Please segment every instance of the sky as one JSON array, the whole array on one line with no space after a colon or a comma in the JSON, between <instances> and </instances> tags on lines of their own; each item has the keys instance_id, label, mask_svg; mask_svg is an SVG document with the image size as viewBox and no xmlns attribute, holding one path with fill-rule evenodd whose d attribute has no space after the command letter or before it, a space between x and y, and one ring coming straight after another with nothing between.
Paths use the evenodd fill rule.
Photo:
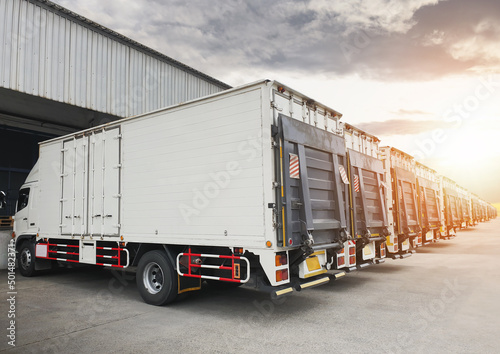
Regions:
<instances>
[{"instance_id":1,"label":"sky","mask_svg":"<svg viewBox=\"0 0 500 354\"><path fill-rule=\"evenodd\" d=\"M378 136L384 145L390 145L413 155L418 160L488 201L500 205L500 0L407 0L403 1L385 0L316 0L276 1L252 0L213 1L137 0L55 0L54 2L222 81L230 85L236 86L266 78L279 81L342 113L342 120Z\"/></svg>"}]
</instances>

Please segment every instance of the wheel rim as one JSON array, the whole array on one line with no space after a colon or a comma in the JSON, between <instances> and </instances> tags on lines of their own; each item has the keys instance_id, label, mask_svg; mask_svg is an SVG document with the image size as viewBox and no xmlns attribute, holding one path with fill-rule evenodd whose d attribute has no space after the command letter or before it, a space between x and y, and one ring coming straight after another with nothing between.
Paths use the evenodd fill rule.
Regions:
<instances>
[{"instance_id":1,"label":"wheel rim","mask_svg":"<svg viewBox=\"0 0 500 354\"><path fill-rule=\"evenodd\" d=\"M21 253L20 262L23 269L27 269L30 267L32 260L32 258L30 250L28 248L24 248Z\"/></svg>"},{"instance_id":2,"label":"wheel rim","mask_svg":"<svg viewBox=\"0 0 500 354\"><path fill-rule=\"evenodd\" d=\"M156 294L162 290L164 283L164 277L163 272L160 266L155 262L150 262L145 266L143 273L143 281L144 285L148 292L152 294Z\"/></svg>"}]
</instances>

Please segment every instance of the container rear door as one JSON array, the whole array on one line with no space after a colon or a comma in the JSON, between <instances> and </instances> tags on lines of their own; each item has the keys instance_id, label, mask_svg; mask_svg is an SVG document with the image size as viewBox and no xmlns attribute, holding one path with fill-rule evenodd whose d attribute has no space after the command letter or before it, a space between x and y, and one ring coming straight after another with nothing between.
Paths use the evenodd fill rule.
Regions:
<instances>
[{"instance_id":1,"label":"container rear door","mask_svg":"<svg viewBox=\"0 0 500 354\"><path fill-rule=\"evenodd\" d=\"M463 201L459 194L457 192L457 202L456 200L457 206L458 216L458 220L460 224L464 221L464 212Z\"/></svg>"},{"instance_id":2,"label":"container rear door","mask_svg":"<svg viewBox=\"0 0 500 354\"><path fill-rule=\"evenodd\" d=\"M110 235L119 235L120 223L120 173L121 169L120 160L120 128L116 127L108 130L103 130L80 136L63 142L62 157L61 189L62 193L61 202L61 235L93 235L97 236Z\"/></svg>"},{"instance_id":3,"label":"container rear door","mask_svg":"<svg viewBox=\"0 0 500 354\"><path fill-rule=\"evenodd\" d=\"M63 147L61 152L62 166L61 177L60 181L62 194L60 199L61 207L60 231L62 235L86 235L88 222L87 196L88 164L88 138L81 136L63 142Z\"/></svg>"},{"instance_id":4,"label":"container rear door","mask_svg":"<svg viewBox=\"0 0 500 354\"><path fill-rule=\"evenodd\" d=\"M437 229L441 226L441 219L439 201L439 188L438 184L422 177L418 177L418 184L420 195L420 202L422 227L426 229L427 231Z\"/></svg>"},{"instance_id":5,"label":"container rear door","mask_svg":"<svg viewBox=\"0 0 500 354\"><path fill-rule=\"evenodd\" d=\"M388 227L385 202L384 171L383 162L373 157L348 149L348 153L350 172L351 217L353 227L352 234L359 236L365 235L369 232L373 236L385 236L384 229Z\"/></svg>"},{"instance_id":6,"label":"container rear door","mask_svg":"<svg viewBox=\"0 0 500 354\"><path fill-rule=\"evenodd\" d=\"M445 208L448 226L455 227L460 225L459 212L459 203L458 196L456 192L450 188L444 187L445 199Z\"/></svg>"},{"instance_id":7,"label":"container rear door","mask_svg":"<svg viewBox=\"0 0 500 354\"><path fill-rule=\"evenodd\" d=\"M278 243L282 246L300 246L306 238L312 238L315 245L327 244L337 242L347 226L345 201L347 194L348 179L346 167L346 159L343 138L286 116L279 114L279 128L280 152L277 158L277 176L280 176L281 188L279 192L277 209L281 216L278 232Z\"/></svg>"},{"instance_id":8,"label":"container rear door","mask_svg":"<svg viewBox=\"0 0 500 354\"><path fill-rule=\"evenodd\" d=\"M469 207L469 203L467 199L465 198L461 198L462 219L462 222L468 222L470 219Z\"/></svg>"},{"instance_id":9,"label":"container rear door","mask_svg":"<svg viewBox=\"0 0 500 354\"><path fill-rule=\"evenodd\" d=\"M89 137L90 141L89 172L89 216L90 214L89 230L90 234L95 236L108 235L112 236L119 235L120 227L120 173L121 169L120 152L120 148L121 136L119 127L111 129L95 132Z\"/></svg>"},{"instance_id":10,"label":"container rear door","mask_svg":"<svg viewBox=\"0 0 500 354\"><path fill-rule=\"evenodd\" d=\"M395 166L394 171L395 180L394 178L395 188L392 188L396 194L394 200L397 200L397 217L399 228L399 233L402 233L408 236L415 236L420 230L419 223L417 197L416 178L414 173Z\"/></svg>"}]
</instances>

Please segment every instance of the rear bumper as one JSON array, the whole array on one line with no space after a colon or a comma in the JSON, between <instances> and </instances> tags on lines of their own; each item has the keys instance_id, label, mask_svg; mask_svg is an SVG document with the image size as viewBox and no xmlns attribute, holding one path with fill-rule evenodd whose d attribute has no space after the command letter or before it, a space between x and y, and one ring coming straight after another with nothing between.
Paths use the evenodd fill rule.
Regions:
<instances>
[{"instance_id":1,"label":"rear bumper","mask_svg":"<svg viewBox=\"0 0 500 354\"><path fill-rule=\"evenodd\" d=\"M272 299L280 298L286 296L292 295L293 293L323 285L328 283L333 280L336 280L344 276L346 273L342 271L340 271L333 273L329 273L319 276L318 276L313 279L297 279L293 280L291 284L272 290L270 294Z\"/></svg>"},{"instance_id":2,"label":"rear bumper","mask_svg":"<svg viewBox=\"0 0 500 354\"><path fill-rule=\"evenodd\" d=\"M392 254L389 256L393 259L402 259L410 257L415 251L413 250L407 253L404 253Z\"/></svg>"}]
</instances>

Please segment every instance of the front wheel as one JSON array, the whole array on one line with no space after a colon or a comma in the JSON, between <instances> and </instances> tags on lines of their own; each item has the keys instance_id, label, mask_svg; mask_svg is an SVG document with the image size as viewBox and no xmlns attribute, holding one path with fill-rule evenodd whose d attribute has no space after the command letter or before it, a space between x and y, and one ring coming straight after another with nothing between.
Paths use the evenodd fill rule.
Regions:
<instances>
[{"instance_id":1,"label":"front wheel","mask_svg":"<svg viewBox=\"0 0 500 354\"><path fill-rule=\"evenodd\" d=\"M136 276L136 282L141 296L146 303L159 306L172 302L177 296L177 275L165 252L157 250L153 250L143 255L138 264Z\"/></svg>"},{"instance_id":2,"label":"front wheel","mask_svg":"<svg viewBox=\"0 0 500 354\"><path fill-rule=\"evenodd\" d=\"M29 241L24 241L19 250L18 259L19 270L22 276L29 277L35 275L35 255L34 244Z\"/></svg>"}]
</instances>

